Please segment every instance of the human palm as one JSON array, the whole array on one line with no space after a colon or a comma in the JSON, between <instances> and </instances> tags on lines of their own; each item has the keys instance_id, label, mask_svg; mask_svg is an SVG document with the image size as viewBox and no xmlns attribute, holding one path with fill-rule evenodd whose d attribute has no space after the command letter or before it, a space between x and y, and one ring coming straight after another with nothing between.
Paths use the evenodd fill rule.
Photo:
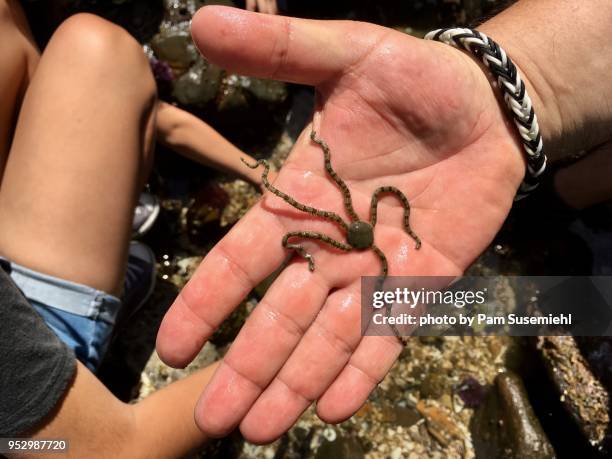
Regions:
<instances>
[{"instance_id":1,"label":"human palm","mask_svg":"<svg viewBox=\"0 0 612 459\"><path fill-rule=\"evenodd\" d=\"M335 212L349 221L338 186L326 175L321 148L310 140L311 127L330 145L332 166L350 187L354 208L362 220L368 221L371 195L379 186L392 185L404 192L411 204L410 226L423 242L420 251L402 226L403 207L392 195L380 200L374 241L388 257L390 275L459 275L488 244L502 224L524 172L519 143L515 140L484 73L471 58L445 45L418 40L395 31L363 23L306 21L260 15L212 6L201 11L194 20L194 38L205 55L213 61L241 73L316 85L317 105L314 121L297 141L274 186L306 205ZM353 415L401 353L401 343L393 336L360 336L360 277L380 274L380 260L371 250L344 252L306 240L303 247L314 256L315 270L310 273L306 262L297 256L280 274L243 327L196 407L196 420L204 432L214 436L226 434L239 424L244 437L255 442L269 442L287 430L314 400L320 417L332 423ZM316 231L346 243L346 232L339 226L291 207L277 196L268 193L208 255L165 317L158 338L159 355L171 365L184 365L193 358L206 340L250 290L281 264L287 253L280 244L284 234L291 231Z\"/></svg>"}]
</instances>

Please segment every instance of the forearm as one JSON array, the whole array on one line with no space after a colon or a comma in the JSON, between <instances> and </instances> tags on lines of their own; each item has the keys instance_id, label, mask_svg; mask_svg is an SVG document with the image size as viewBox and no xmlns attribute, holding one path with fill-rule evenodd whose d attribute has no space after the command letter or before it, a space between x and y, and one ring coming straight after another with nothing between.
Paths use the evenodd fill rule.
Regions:
<instances>
[{"instance_id":1,"label":"forearm","mask_svg":"<svg viewBox=\"0 0 612 459\"><path fill-rule=\"evenodd\" d=\"M260 174L246 167L240 160L241 157L250 162L254 162L253 158L236 147L210 126L198 118L178 108L160 101L157 112L157 123L158 141L180 154L198 163L226 172L231 173L256 184L260 184Z\"/></svg>"},{"instance_id":2,"label":"forearm","mask_svg":"<svg viewBox=\"0 0 612 459\"><path fill-rule=\"evenodd\" d=\"M182 457L205 442L206 438L196 425L194 419L194 411L196 403L202 391L216 370L217 364L214 364L160 390L133 406L135 413L135 423L138 427L138 437L135 443L142 446L143 457L147 456L152 451L156 451L156 457Z\"/></svg>"},{"instance_id":3,"label":"forearm","mask_svg":"<svg viewBox=\"0 0 612 459\"><path fill-rule=\"evenodd\" d=\"M29 432L27 436L37 439L62 438L69 441L68 458L95 457L166 458L183 457L191 450L202 444L206 439L196 426L194 419L194 409L200 393L210 380L217 364L212 365L182 380L175 382L136 404L126 404L116 399L87 368L78 362L75 377L65 396L56 409L37 431ZM34 458L58 457L52 454L16 455L10 457L29 459Z\"/></svg>"},{"instance_id":4,"label":"forearm","mask_svg":"<svg viewBox=\"0 0 612 459\"><path fill-rule=\"evenodd\" d=\"M538 116L547 154L553 160L606 143L612 136L612 105L608 101L612 93L612 80L608 78L607 70L612 69L612 46L606 38L612 25L612 3L608 0L592 0L585 2L574 0L522 0L481 26L480 30L498 42L515 62L524 78Z\"/></svg>"}]
</instances>

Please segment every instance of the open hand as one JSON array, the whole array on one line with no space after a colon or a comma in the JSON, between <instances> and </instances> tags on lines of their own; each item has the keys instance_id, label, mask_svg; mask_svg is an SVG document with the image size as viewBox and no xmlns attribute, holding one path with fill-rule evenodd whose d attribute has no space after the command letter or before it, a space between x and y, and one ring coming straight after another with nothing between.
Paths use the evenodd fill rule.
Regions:
<instances>
[{"instance_id":1,"label":"open hand","mask_svg":"<svg viewBox=\"0 0 612 459\"><path fill-rule=\"evenodd\" d=\"M330 146L333 166L352 191L354 207L363 220L368 220L370 200L374 188L391 184L406 193L412 207L411 227L422 240L421 250L414 250L414 241L403 231L401 203L389 196L379 202L375 241L389 259L389 275L459 275L486 248L504 221L525 170L519 146L484 73L470 57L446 45L419 40L395 31L365 23L310 21L263 15L222 7L204 7L193 19L193 36L202 53L213 62L238 73L314 85L319 98L313 127ZM220 437L238 426L250 442L270 442L286 431L312 402L317 401L317 413L326 422L337 422L352 416L391 367L402 349L396 337L360 336L360 277L380 274L380 261L372 251L342 253L306 240L303 244L315 258L316 270L310 272L305 261L297 256L274 282L237 337L196 407L196 419L203 432ZM268 192L259 203L212 249L165 317L158 336L157 349L162 359L171 365L184 366L251 289L279 266L287 254L280 244L285 232L311 229L345 242L345 235L338 226L298 211ZM299 201L346 216L339 189L325 174L322 152L309 138L310 125L298 140L274 185Z\"/></svg>"}]
</instances>

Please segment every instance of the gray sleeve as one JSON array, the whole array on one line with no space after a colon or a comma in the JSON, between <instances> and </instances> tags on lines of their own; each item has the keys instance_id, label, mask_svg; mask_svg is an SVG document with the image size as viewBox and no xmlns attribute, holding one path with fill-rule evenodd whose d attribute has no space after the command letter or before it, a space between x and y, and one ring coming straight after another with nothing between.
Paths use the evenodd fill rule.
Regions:
<instances>
[{"instance_id":1,"label":"gray sleeve","mask_svg":"<svg viewBox=\"0 0 612 459\"><path fill-rule=\"evenodd\" d=\"M73 352L47 327L43 320L23 296L3 269L0 269L0 437L20 435L36 427L52 410L65 392L74 375L76 362Z\"/></svg>"}]
</instances>

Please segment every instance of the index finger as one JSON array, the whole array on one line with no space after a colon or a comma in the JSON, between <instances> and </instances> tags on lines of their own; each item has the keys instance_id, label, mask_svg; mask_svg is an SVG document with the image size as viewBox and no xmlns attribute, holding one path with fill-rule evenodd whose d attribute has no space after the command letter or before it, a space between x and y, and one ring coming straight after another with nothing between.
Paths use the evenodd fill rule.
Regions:
<instances>
[{"instance_id":1,"label":"index finger","mask_svg":"<svg viewBox=\"0 0 612 459\"><path fill-rule=\"evenodd\" d=\"M254 287L282 263L285 254L279 241L283 234L283 227L274 215L264 210L257 204L206 256L190 280L179 294L165 316L158 332L156 346L160 358L169 365L175 367L182 367L189 363L201 349L205 342L223 321Z\"/></svg>"}]
</instances>

